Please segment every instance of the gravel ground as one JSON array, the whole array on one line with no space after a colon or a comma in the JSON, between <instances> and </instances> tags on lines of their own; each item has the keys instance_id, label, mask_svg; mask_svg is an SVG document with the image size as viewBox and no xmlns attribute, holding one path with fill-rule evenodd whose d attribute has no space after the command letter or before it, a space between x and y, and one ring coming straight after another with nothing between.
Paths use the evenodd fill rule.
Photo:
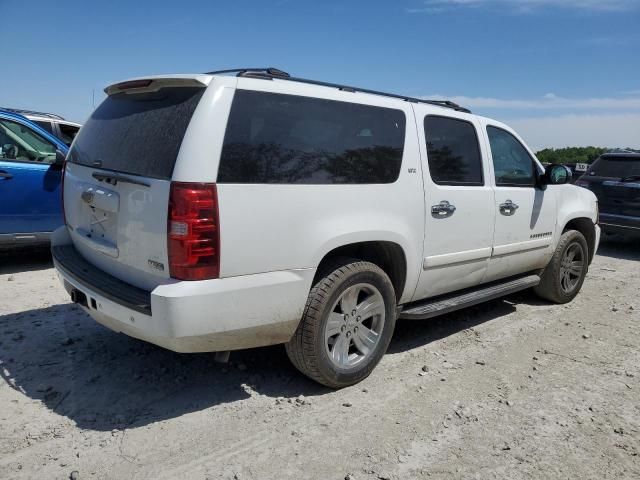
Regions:
<instances>
[{"instance_id":1,"label":"gravel ground","mask_svg":"<svg viewBox=\"0 0 640 480\"><path fill-rule=\"evenodd\" d=\"M290 365L281 346L234 353L228 366L214 363L213 354L176 354L106 330L69 302L45 253L0 257L0 400L0 478L79 479L145 478L154 479L276 479L557 478L640 478L640 241L612 237L602 244L580 294L569 306L546 305L528 291L426 322L400 322L388 353L369 379L354 387L332 392L302 377Z\"/></svg>"}]
</instances>

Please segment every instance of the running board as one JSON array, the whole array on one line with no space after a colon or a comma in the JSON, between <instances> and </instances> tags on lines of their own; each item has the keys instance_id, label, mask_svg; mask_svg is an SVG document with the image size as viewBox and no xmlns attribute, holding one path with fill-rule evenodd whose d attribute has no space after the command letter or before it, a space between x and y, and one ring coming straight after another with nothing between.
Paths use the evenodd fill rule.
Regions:
<instances>
[{"instance_id":1,"label":"running board","mask_svg":"<svg viewBox=\"0 0 640 480\"><path fill-rule=\"evenodd\" d=\"M400 312L399 317L405 319L420 320L430 318L481 303L533 287L539 284L541 278L537 275L526 276L500 283L493 283L488 286L481 286L472 290L467 289L460 293L449 294L437 297L433 299L428 299L417 304L413 304Z\"/></svg>"}]
</instances>

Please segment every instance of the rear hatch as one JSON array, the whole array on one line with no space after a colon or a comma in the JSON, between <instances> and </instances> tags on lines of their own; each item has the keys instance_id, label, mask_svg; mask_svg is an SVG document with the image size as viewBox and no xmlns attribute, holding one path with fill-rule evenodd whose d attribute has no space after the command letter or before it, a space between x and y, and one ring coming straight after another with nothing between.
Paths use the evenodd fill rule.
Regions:
<instances>
[{"instance_id":1,"label":"rear hatch","mask_svg":"<svg viewBox=\"0 0 640 480\"><path fill-rule=\"evenodd\" d=\"M640 217L640 155L628 154L612 154L610 155L603 155L596 160L585 174L576 183L581 186L589 188L598 198L600 212L606 214Z\"/></svg>"},{"instance_id":2,"label":"rear hatch","mask_svg":"<svg viewBox=\"0 0 640 480\"><path fill-rule=\"evenodd\" d=\"M138 287L150 290L169 279L167 244L167 217L172 175L183 138L193 114L205 90L208 79L177 77L137 80L117 84L106 89L108 96L85 123L75 140L69 153L64 182L64 205L66 222L75 247L85 259L111 275Z\"/></svg>"}]
</instances>

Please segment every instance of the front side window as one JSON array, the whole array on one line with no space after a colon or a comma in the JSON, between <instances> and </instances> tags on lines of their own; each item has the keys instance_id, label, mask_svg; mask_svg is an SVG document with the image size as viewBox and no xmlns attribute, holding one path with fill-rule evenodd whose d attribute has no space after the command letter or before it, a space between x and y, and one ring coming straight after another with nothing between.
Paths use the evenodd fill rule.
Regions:
<instances>
[{"instance_id":1,"label":"front side window","mask_svg":"<svg viewBox=\"0 0 640 480\"><path fill-rule=\"evenodd\" d=\"M218 183L332 184L392 183L398 178L403 154L405 134L405 115L401 110L307 97L242 90L238 90L235 94L225 134L218 175Z\"/></svg>"},{"instance_id":2,"label":"front side window","mask_svg":"<svg viewBox=\"0 0 640 480\"><path fill-rule=\"evenodd\" d=\"M496 186L505 186L530 187L535 185L535 179L534 160L520 142L510 133L498 127L488 126L487 129L493 162L495 175Z\"/></svg>"},{"instance_id":3,"label":"front side window","mask_svg":"<svg viewBox=\"0 0 640 480\"><path fill-rule=\"evenodd\" d=\"M8 120L0 119L0 159L4 160L39 163L53 163L56 155L56 146L43 137L26 126L22 124Z\"/></svg>"},{"instance_id":4,"label":"front side window","mask_svg":"<svg viewBox=\"0 0 640 480\"><path fill-rule=\"evenodd\" d=\"M480 186L484 184L482 169L482 162L476 130L472 124L466 121L449 117L433 116L426 116L424 120L424 126L429 168L432 180L437 184L444 185Z\"/></svg>"}]
</instances>

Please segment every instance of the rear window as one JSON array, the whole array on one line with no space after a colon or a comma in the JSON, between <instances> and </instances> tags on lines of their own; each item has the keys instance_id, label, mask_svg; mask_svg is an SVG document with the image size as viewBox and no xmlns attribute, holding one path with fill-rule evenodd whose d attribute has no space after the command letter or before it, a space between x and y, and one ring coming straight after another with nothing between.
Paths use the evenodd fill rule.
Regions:
<instances>
[{"instance_id":1,"label":"rear window","mask_svg":"<svg viewBox=\"0 0 640 480\"><path fill-rule=\"evenodd\" d=\"M405 114L400 110L299 96L240 90L235 94L225 136L218 176L218 183L330 184L392 183L398 178L403 155L405 132Z\"/></svg>"},{"instance_id":2,"label":"rear window","mask_svg":"<svg viewBox=\"0 0 640 480\"><path fill-rule=\"evenodd\" d=\"M83 165L148 177L163 179L171 179L178 152L187 127L205 88L183 87L170 87L152 93L130 94L122 93L110 96L100 104L81 129L69 154L70 161Z\"/></svg>"},{"instance_id":3,"label":"rear window","mask_svg":"<svg viewBox=\"0 0 640 480\"><path fill-rule=\"evenodd\" d=\"M606 177L624 178L629 176L640 175L640 157L624 157L602 156L594 161L589 170L590 175Z\"/></svg>"}]
</instances>

